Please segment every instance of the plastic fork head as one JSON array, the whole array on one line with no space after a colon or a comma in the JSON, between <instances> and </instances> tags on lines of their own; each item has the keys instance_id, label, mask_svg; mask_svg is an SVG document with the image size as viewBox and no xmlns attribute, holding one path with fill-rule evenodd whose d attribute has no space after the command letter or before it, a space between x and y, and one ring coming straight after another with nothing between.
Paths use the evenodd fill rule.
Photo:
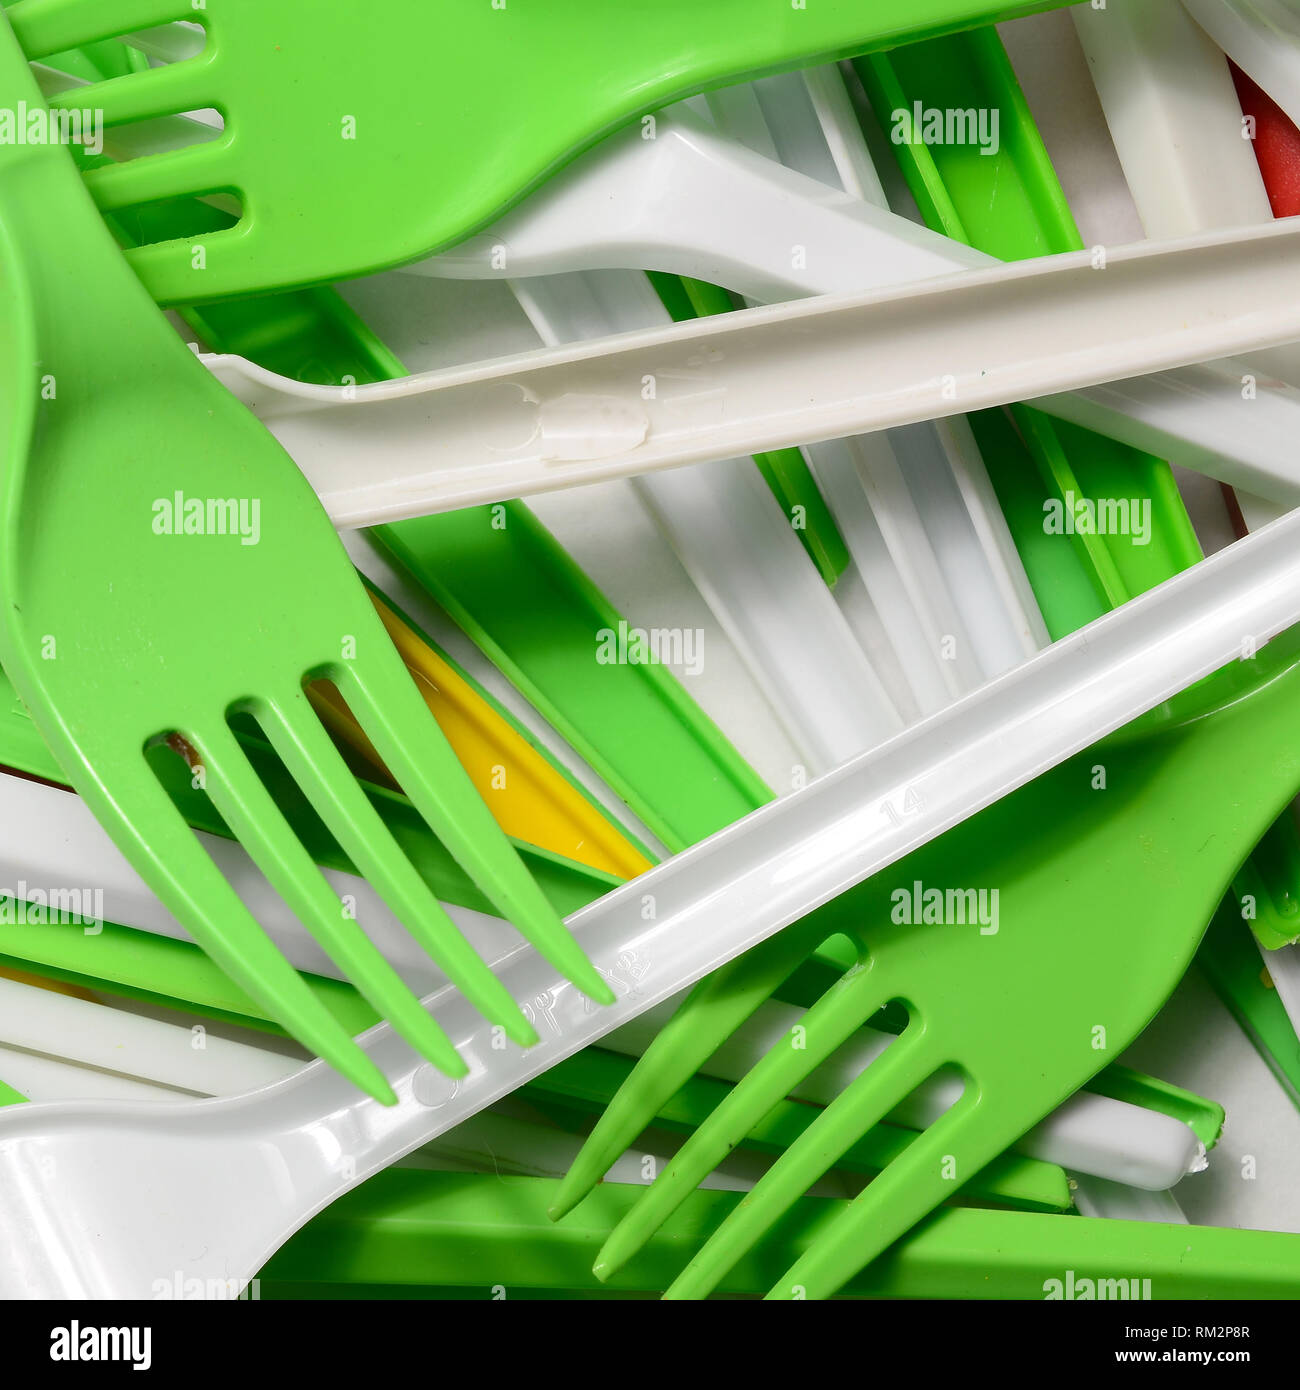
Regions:
<instances>
[{"instance_id":1,"label":"plastic fork head","mask_svg":"<svg viewBox=\"0 0 1300 1390\"><path fill-rule=\"evenodd\" d=\"M293 758L300 786L342 843L359 827L373 884L472 1001L523 1046L537 1037L485 963L474 954L388 833L308 707L303 682L327 674L345 694L358 720L424 817L489 899L598 1001L610 997L477 795L416 691L307 481L271 437L201 366L151 303L95 211L65 149L12 145L1 148L0 235L19 325L5 340L16 398L0 516L0 652L7 672L67 775L137 869L216 961L293 1034L380 1098L393 1099L389 1085L270 942L187 828L144 757L147 745L177 735L196 754L194 774L241 835L254 860L335 960L350 963L370 1001L429 1059L455 1073L465 1066L323 882L240 751L229 724L233 712L252 712ZM8 33L0 29L0 73L33 110L41 105L31 74Z\"/></svg>"},{"instance_id":2,"label":"plastic fork head","mask_svg":"<svg viewBox=\"0 0 1300 1390\"><path fill-rule=\"evenodd\" d=\"M520 199L558 166L615 128L693 92L769 71L826 61L984 19L992 13L986 0L910 0L907 6L872 8L842 0L756 16L751 0L660 0L652 6L624 6L593 23L588 0L560 0L542 7L466 3L430 5L423 0L372 0L361 24L348 6L316 6L307 14L296 0L262 0L192 9L187 0L142 0L106 7L97 0L23 0L7 12L27 56L35 60L88 42L185 18L202 24L209 39L199 55L59 98L57 102L100 110L110 124L217 106L231 123L223 139L188 150L134 160L95 175L95 194L104 210L189 194L238 188L245 206L239 226L211 236L144 247L131 255L134 266L160 303L181 303L335 280L416 260L462 240ZM1060 0L1023 0L995 8L999 18L1053 7Z\"/></svg>"},{"instance_id":3,"label":"plastic fork head","mask_svg":"<svg viewBox=\"0 0 1300 1390\"><path fill-rule=\"evenodd\" d=\"M1276 758L1276 746L1290 736L1300 695L1300 641L1292 637L1261 654L1254 666L1230 666L1162 711L1046 775L837 900L837 920L856 945L859 960L813 1003L730 1090L610 1235L595 1265L607 1277L629 1259L720 1161L779 1103L827 1066L839 1084L825 1107L717 1231L670 1290L670 1297L702 1297L868 1129L905 1102L918 1135L797 1260L770 1297L827 1297L909 1227L947 1199L1128 1045L1175 986L1235 868L1297 788L1296 760ZM554 1216L573 1208L661 1106L785 981L826 932L810 918L704 980L661 1031L612 1101L558 1194ZM909 1023L883 1051L867 1045L863 1027L891 1000L906 1009Z\"/></svg>"}]
</instances>

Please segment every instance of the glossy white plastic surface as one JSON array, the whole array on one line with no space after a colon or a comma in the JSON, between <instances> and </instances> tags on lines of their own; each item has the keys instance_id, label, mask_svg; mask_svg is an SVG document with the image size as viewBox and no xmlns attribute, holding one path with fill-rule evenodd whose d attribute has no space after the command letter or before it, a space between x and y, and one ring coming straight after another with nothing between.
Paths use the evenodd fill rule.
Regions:
<instances>
[{"instance_id":1,"label":"glossy white plastic surface","mask_svg":"<svg viewBox=\"0 0 1300 1390\"><path fill-rule=\"evenodd\" d=\"M883 741L903 723L827 587L752 459L732 459L633 478L633 487L747 665L812 775L818 775ZM535 278L517 286L518 300L548 346L672 322L644 274L615 271Z\"/></svg>"},{"instance_id":2,"label":"glossy white plastic surface","mask_svg":"<svg viewBox=\"0 0 1300 1390\"><path fill-rule=\"evenodd\" d=\"M840 165L850 166L847 184L805 118L793 127L787 120L797 75L773 78L710 98L719 131L680 107L658 114L655 140L627 131L600 145L481 237L409 270L474 278L518 277L617 266L679 271L719 283L759 303L913 281L924 276L993 263L993 258L889 213L876 182L866 204L835 201L850 185L862 185L866 148L841 83L839 101L830 100L833 68L819 73L821 133L832 127ZM1157 198L1173 211L1205 211L1220 198L1218 216L1188 225L1147 223L1148 236L1184 235L1208 227L1269 221L1267 200L1251 209L1239 196L1260 179L1246 141L1225 63L1180 9L1139 19L1119 0L1118 16L1092 10L1094 72L1113 78L1102 96L1124 109L1114 133L1144 177L1160 170ZM1247 459L1267 458L1271 442L1258 416L1174 380L1181 407L1162 421L1176 452L1181 445L1223 479L1238 465L1230 441L1239 437ZM1088 418L1099 430L1135 447L1149 448L1150 412L1161 410L1162 390L1148 402L1135 383L1124 393L1091 399ZM1209 174L1225 143L1214 119L1231 102L1239 147L1220 189ZM1152 65L1132 60L1134 37L1140 45L1165 43L1165 53ZM1208 58L1218 59L1213 81L1198 81ZM1181 97L1169 96L1163 74L1172 74ZM1110 65L1096 61L1104 49Z\"/></svg>"},{"instance_id":3,"label":"glossy white plastic surface","mask_svg":"<svg viewBox=\"0 0 1300 1390\"><path fill-rule=\"evenodd\" d=\"M242 1029L247 1041L205 1033L199 1045L192 1030L107 1004L68 997L29 985L0 980L0 1076L31 1101L137 1100L174 1105L199 1096L235 1094L285 1077L300 1069L303 1062L267 1047L265 1038ZM524 1107L507 1099L401 1159L401 1166L557 1177L567 1171L581 1146L581 1137L537 1123ZM729 1190L746 1190L766 1164L752 1153L709 1176L704 1185ZM641 1148L620 1157L611 1168L610 1181L648 1184ZM1100 1116L1116 1139L1146 1140L1122 1107L1114 1117ZM822 1185L822 1195L845 1197L832 1177ZM655 1135L656 1146L674 1143L670 1135Z\"/></svg>"},{"instance_id":4,"label":"glossy white plastic surface","mask_svg":"<svg viewBox=\"0 0 1300 1390\"><path fill-rule=\"evenodd\" d=\"M1291 515L1223 551L1063 640L1004 677L798 792L764 808L579 912L568 925L620 996L608 1009L591 1006L528 947L518 946L493 966L516 999L531 1000L543 1041L527 1051L507 1043L447 989L428 999L471 1068L459 1083L435 1073L384 1025L363 1035L363 1045L393 1083L399 1102L390 1108L360 1094L322 1062L245 1096L167 1106L114 1103L13 1106L0 1115L0 1295L11 1297L149 1297L156 1281L174 1276L246 1280L294 1229L351 1186L418 1147L914 848L1237 655L1246 634L1262 641L1300 619L1300 515ZM151 1219L161 1207L172 1215L167 1224Z\"/></svg>"},{"instance_id":5,"label":"glossy white plastic surface","mask_svg":"<svg viewBox=\"0 0 1300 1390\"><path fill-rule=\"evenodd\" d=\"M0 1078L31 1098L86 1099L119 1098L183 1099L182 1092L219 1096L247 1090L298 1069L299 1063L263 1049L210 1035L197 1050L187 1028L0 979ZM118 851L78 797L25 779L0 773L0 886L9 894L93 882L103 891L103 916L109 921L181 940L188 937ZM1172 1185L1186 1171L1184 1143L1173 1130L1152 1125L1146 1111L1083 1093L1039 1127L1036 1153L1064 1166L1133 1181L1156 1187ZM239 845L199 832L201 842L218 860L279 950L298 967L337 980L345 977L262 880ZM444 978L411 941L382 900L358 877L325 870L337 892L355 901L359 923L412 986L424 994L442 986ZM510 929L497 918L446 904L474 949L490 960L506 954L513 944ZM747 1044L732 1044L703 1068L705 1074L730 1078L753 1065L768 1047L761 1032ZM635 1057L644 1049L653 1022L675 1006L675 1000L604 1038L604 1046ZM75 1075L56 1074L34 1056L75 1064ZM759 1013L768 1032L781 1026L780 1005Z\"/></svg>"},{"instance_id":6,"label":"glossy white plastic surface","mask_svg":"<svg viewBox=\"0 0 1300 1390\"><path fill-rule=\"evenodd\" d=\"M917 708L928 713L1020 661L1040 644L1018 640L1028 625L1021 614L1004 624L1006 591L1000 590L978 542L993 531L1001 517L970 517L966 508L980 496L955 487L945 444L972 446L957 466L984 471L972 438L954 429L941 437L938 426L928 422L903 429L807 446L804 452L908 678ZM862 188L873 207L888 208L838 67L830 66L813 74L789 73L715 95L710 101L721 133L845 193ZM884 269L878 262L841 259L803 278L817 289L847 291L867 285ZM995 561L1004 568L1008 557L1003 552Z\"/></svg>"},{"instance_id":7,"label":"glossy white plastic surface","mask_svg":"<svg viewBox=\"0 0 1300 1390\"><path fill-rule=\"evenodd\" d=\"M232 1095L277 1081L301 1069L303 1061L267 1046L264 1037L243 1028L235 1038L144 1015L109 1001L95 1002L0 978L0 1077L32 1101L137 1099L176 1104L192 1097ZM1198 1150L1194 1135L1179 1122L1123 1102L1081 1091L1026 1136L1018 1151L1076 1169L1154 1189L1171 1187L1194 1166ZM775 1003L763 1007L745 1030L731 1039L701 1070L706 1075L733 1081L746 1073L788 1026L788 1009ZM521 1145L507 1156L498 1142L488 1150L480 1146L485 1136L473 1119L432 1144L433 1151L467 1160L508 1161L515 1171L564 1172L566 1164L548 1168L542 1150ZM636 1058L678 1003L674 998L602 1039L605 1048ZM843 1049L839 1071L865 1066L884 1039L864 1029L860 1046ZM799 1096L826 1104L836 1092L832 1071L823 1067L798 1091ZM922 1094L918 1124L927 1123L944 1098ZM577 1141L566 1151L572 1159Z\"/></svg>"},{"instance_id":8,"label":"glossy white plastic surface","mask_svg":"<svg viewBox=\"0 0 1300 1390\"><path fill-rule=\"evenodd\" d=\"M1077 5L1070 10L1131 194L1148 237L1183 236L1219 228L1266 223L1273 214L1225 55L1176 0L1112 0L1104 11ZM1220 362L1181 370L1166 384L1166 401L1152 400L1143 422L1152 430L1144 447L1222 478L1255 464L1266 486L1300 418L1300 395L1284 387L1300 387L1300 345L1293 344L1252 354L1247 363ZM1107 409L1137 414L1137 403L1124 398L1123 382L1089 394ZM1206 422L1194 439L1187 439L1188 406ZM1072 419L1086 420L1087 401L1074 401ZM1277 496L1284 505L1294 492L1283 486ZM1070 413L1072 403L1060 400L1054 408ZM1247 496L1242 510L1249 512L1255 504Z\"/></svg>"},{"instance_id":9,"label":"glossy white plastic surface","mask_svg":"<svg viewBox=\"0 0 1300 1390\"><path fill-rule=\"evenodd\" d=\"M1079 392L1039 399L1033 403L1056 416L1107 434L1117 411L1127 415L1126 443L1262 497L1285 509L1300 503L1300 468L1294 463L1294 443L1300 431L1300 391L1281 382L1269 380L1257 360L1224 358L1172 372L1117 381ZM1194 441L1188 439L1184 421L1189 404L1203 407L1203 427Z\"/></svg>"},{"instance_id":10,"label":"glossy white plastic surface","mask_svg":"<svg viewBox=\"0 0 1300 1390\"><path fill-rule=\"evenodd\" d=\"M1215 43L1283 109L1293 122L1300 124L1300 11L1287 0L1183 0L1184 7Z\"/></svg>"},{"instance_id":11,"label":"glossy white plastic surface","mask_svg":"<svg viewBox=\"0 0 1300 1390\"><path fill-rule=\"evenodd\" d=\"M0 1044L200 1095L213 1095L262 1086L300 1068L301 1062L211 1033L197 1040L188 1027L6 979L0 978Z\"/></svg>"},{"instance_id":12,"label":"glossy white plastic surface","mask_svg":"<svg viewBox=\"0 0 1300 1390\"><path fill-rule=\"evenodd\" d=\"M1224 54L1176 0L1108 0L1104 9L1075 5L1070 11L1137 211L1148 237L1169 237L1218 226L1265 223L1272 213L1250 140L1244 139L1241 110ZM1215 8L1224 9L1223 0L1214 0Z\"/></svg>"},{"instance_id":13,"label":"glossy white plastic surface","mask_svg":"<svg viewBox=\"0 0 1300 1390\"><path fill-rule=\"evenodd\" d=\"M294 383L233 356L208 357L207 364L269 426L310 478L338 526L357 526L659 469L869 432L1211 360L1300 340L1300 229L1285 220L1264 226L1108 249L1103 261L1086 251L938 277L917 285L800 301L371 385L333 388ZM1289 458L1276 461L1279 480L1290 488L1299 470Z\"/></svg>"},{"instance_id":14,"label":"glossy white plastic surface","mask_svg":"<svg viewBox=\"0 0 1300 1390\"><path fill-rule=\"evenodd\" d=\"M764 303L811 294L828 285L884 285L946 273L956 264L978 265L980 255L749 149L679 106L655 115L655 139L643 139L640 125L613 135L567 167L491 229L438 256L405 268L407 272L468 279L529 277L582 270L645 268L709 280Z\"/></svg>"},{"instance_id":15,"label":"glossy white plastic surface","mask_svg":"<svg viewBox=\"0 0 1300 1390\"><path fill-rule=\"evenodd\" d=\"M1180 1225L1189 1224L1173 1193L1144 1191L1134 1186L1083 1175L1070 1175L1076 1207L1081 1215L1116 1220L1143 1221Z\"/></svg>"}]
</instances>

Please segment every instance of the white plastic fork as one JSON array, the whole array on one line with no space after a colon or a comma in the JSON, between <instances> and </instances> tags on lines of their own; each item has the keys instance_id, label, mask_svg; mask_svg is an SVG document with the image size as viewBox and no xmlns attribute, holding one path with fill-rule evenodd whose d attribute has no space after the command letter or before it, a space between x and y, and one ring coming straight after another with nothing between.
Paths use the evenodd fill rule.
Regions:
<instances>
[{"instance_id":1,"label":"white plastic fork","mask_svg":"<svg viewBox=\"0 0 1300 1390\"><path fill-rule=\"evenodd\" d=\"M205 1031L199 1047L192 1027L143 1015L121 1007L64 996L36 986L0 979L0 1076L33 1102L126 1100L176 1106L193 1097L235 1094L279 1081L302 1069L303 1060L268 1047L264 1036L241 1030L246 1038L230 1038ZM432 1141L402 1160L402 1166L562 1177L580 1148L581 1138L527 1120L527 1104L506 1100ZM1166 1127L1129 1136L1162 1156L1171 1179L1186 1140L1166 1119ZM726 1166L713 1186L729 1190L747 1189L766 1163L751 1154L746 1162ZM613 1165L611 1181L647 1184L641 1151L623 1155ZM1111 1101L1110 1131L1131 1118L1140 1123L1149 1113ZM671 1153L679 1137L656 1133L655 1142ZM831 1182L825 1195L847 1196Z\"/></svg>"},{"instance_id":2,"label":"white plastic fork","mask_svg":"<svg viewBox=\"0 0 1300 1390\"><path fill-rule=\"evenodd\" d=\"M201 1039L183 1023L146 1016L114 1005L69 997L27 984L0 978L0 1075L31 1100L144 1100L175 1105L193 1097L233 1095L282 1080L302 1068L303 1060L268 1047L263 1036L241 1029L242 1039L205 1032ZM1162 1191L1204 1165L1203 1148L1187 1125L1158 1112L1086 1092L1074 1097L1016 1147L1018 1151L1050 1162L1067 1163L1110 1180ZM533 1126L526 1132L500 1112L507 1101L471 1119L417 1151L422 1167L451 1157L462 1163L558 1177L567 1171L582 1141ZM636 1057L677 1001L644 1013L631 1025L603 1040L604 1047ZM762 1055L732 1041L705 1074L735 1081ZM611 1180L649 1181L631 1154L617 1161ZM825 1104L831 1079L814 1077L798 1095ZM759 1025L765 1038L778 1031L785 1020L779 1005ZM859 1049L858 1066L868 1060Z\"/></svg>"},{"instance_id":3,"label":"white plastic fork","mask_svg":"<svg viewBox=\"0 0 1300 1390\"><path fill-rule=\"evenodd\" d=\"M202 1052L191 1052L188 1030L80 1001L52 996L0 979L0 1048L22 1049L0 1067L0 1076L36 1099L46 1072L38 1062L37 1090L27 1091L33 1055L54 1056L109 1072L127 1072L125 1087L114 1077L107 1094L120 1098L136 1094L141 1084L168 1086L207 1095L232 1094L294 1071L301 1063L210 1038ZM23 778L0 774L0 890L20 894L24 886L94 882L102 893L104 918L126 926L185 941L186 934L125 860L76 796ZM1038 1127L1024 1151L1067 1167L1160 1189L1178 1180L1196 1160L1195 1146L1184 1126L1101 1096L1083 1093ZM239 845L197 831L207 851L216 855L275 943L295 966L335 980L344 976L261 879ZM359 922L407 983L424 994L442 986L442 978L408 944L398 922L363 879L323 869L338 892L353 901ZM512 945L508 929L496 918L448 904L457 926L487 960L499 958ZM731 1079L757 1061L764 1039L782 1020L779 1006L759 1015L753 1045L714 1059L703 1074ZM604 1048L638 1057L661 1018L680 1002L676 998L601 1040ZM57 1090L59 1098L104 1098L104 1087L84 1092Z\"/></svg>"},{"instance_id":4,"label":"white plastic fork","mask_svg":"<svg viewBox=\"0 0 1300 1390\"><path fill-rule=\"evenodd\" d=\"M544 1023L544 1040L528 1051L505 1044L458 997L431 996L471 1069L459 1083L437 1074L382 1024L360 1042L391 1081L399 1104L388 1108L362 1095L319 1061L281 1082L243 1096L164 1107L124 1103L13 1106L0 1115L0 1297L144 1297L168 1273L247 1281L291 1232L344 1191L818 906L945 829L1231 659L1247 633L1262 641L1300 619L1300 515L1292 515L1229 547L1068 637L1005 676L789 797L772 803L573 916L568 926L599 966L635 951L646 968L634 989L603 1010L592 1010L531 948L520 946L495 966L515 997L532 999ZM903 791L916 811L899 814ZM151 1218L161 1207L171 1214L166 1224ZM646 920L647 894L657 910Z\"/></svg>"}]
</instances>

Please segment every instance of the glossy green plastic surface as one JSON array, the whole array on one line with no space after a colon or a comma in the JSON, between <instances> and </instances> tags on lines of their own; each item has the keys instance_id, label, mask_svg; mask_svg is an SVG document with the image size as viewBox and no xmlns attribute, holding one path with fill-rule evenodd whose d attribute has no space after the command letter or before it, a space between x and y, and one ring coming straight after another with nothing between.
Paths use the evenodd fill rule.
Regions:
<instances>
[{"instance_id":1,"label":"glossy green plastic surface","mask_svg":"<svg viewBox=\"0 0 1300 1390\"><path fill-rule=\"evenodd\" d=\"M536 1105L546 1097L548 1113L563 1116L567 1109L585 1116L600 1113L633 1069L635 1060L594 1046L556 1065L525 1088ZM1073 1201L1063 1169L1054 1164L1014 1154L1003 1154L963 1189L963 1199L1039 1211L1068 1211ZM700 1125L726 1094L730 1083L710 1077L694 1076L664 1102L652 1120L655 1128L673 1132L691 1132ZM915 1132L884 1122L871 1129L838 1159L837 1172L875 1176L904 1150ZM776 1155L793 1143L815 1119L819 1108L797 1100L781 1100L745 1138L744 1147Z\"/></svg>"},{"instance_id":2,"label":"glossy green plastic surface","mask_svg":"<svg viewBox=\"0 0 1300 1390\"><path fill-rule=\"evenodd\" d=\"M664 668L606 667L600 700L570 709L570 697L587 691L594 632L617 629L620 617L522 502L502 508L479 508L445 524L450 534L463 534L470 517L479 517L495 536L483 563L518 586L485 583L462 551L453 567L438 564L438 546L428 549L431 521L408 530L404 522L372 531L376 539L391 538L393 558L418 557L408 575L424 588L432 581L470 634L525 691L552 723L573 731L592 760L611 769L618 787L625 764L638 769L654 825L700 780L708 788L721 779L747 785L757 781L721 733ZM181 310L181 315L209 351L239 354L292 379L329 384L377 382L405 375L405 367L334 289L314 289ZM128 247L199 217L216 227L229 221L217 210L193 203L110 219ZM649 758L639 764L623 733L632 721L678 756L672 789ZM465 672L456 668L501 717L586 798L563 765ZM382 597L417 632L420 626L387 595ZM530 622L511 620L527 594ZM445 661L451 658L423 633L419 634ZM728 805L732 820L745 812Z\"/></svg>"},{"instance_id":3,"label":"glossy green plastic surface","mask_svg":"<svg viewBox=\"0 0 1300 1390\"><path fill-rule=\"evenodd\" d=\"M317 1297L322 1286L346 1282L353 1297L363 1283L416 1290L440 1287L459 1298L556 1296L605 1290L654 1296L684 1259L696 1254L741 1199L735 1193L695 1190L631 1262L602 1286L591 1274L591 1258L607 1234L634 1206L643 1188L603 1183L572 1219L555 1228L544 1215L558 1185L549 1179L390 1170L352 1191L292 1238L262 1271L262 1297L277 1297L276 1288L292 1283L300 1296ZM1139 1280L1136 1294L1154 1299L1293 1299L1300 1295L1300 1235L947 1207L928 1218L841 1291L851 1297L1043 1300L1073 1270L1075 1297L1082 1296L1082 1280ZM783 1260L810 1248L843 1217L845 1203L803 1196L793 1204L776 1238L749 1252L719 1284L719 1294L759 1294L780 1277Z\"/></svg>"},{"instance_id":4,"label":"glossy green plastic surface","mask_svg":"<svg viewBox=\"0 0 1300 1390\"><path fill-rule=\"evenodd\" d=\"M601 631L617 632L621 617L521 502L497 507L475 507L375 528L372 533L390 556L429 593L671 852L676 852L740 818L772 798L770 792L666 667L654 663L602 664L595 660Z\"/></svg>"},{"instance_id":5,"label":"glossy green plastic surface","mask_svg":"<svg viewBox=\"0 0 1300 1390\"><path fill-rule=\"evenodd\" d=\"M1209 982L1267 1065L1292 1103L1300 1109L1300 1038L1283 1004L1267 976L1267 966L1242 923L1237 904L1231 897L1223 904L1213 920L1198 955L1198 963Z\"/></svg>"},{"instance_id":6,"label":"glossy green plastic surface","mask_svg":"<svg viewBox=\"0 0 1300 1390\"><path fill-rule=\"evenodd\" d=\"M328 673L424 817L499 908L595 999L609 994L479 800L405 672L307 482L265 430L200 366L149 300L93 208L66 148L10 144L0 149L0 260L5 307L2 365L15 405L6 422L0 651L5 668L62 768L131 862L226 972L268 1005L295 1036L378 1096L392 1095L379 1073L318 1003L198 846L145 761L146 744L179 734L217 810L288 903L396 1027L439 1066L458 1075L464 1066L445 1036L341 908L240 751L227 719L235 708L251 713L342 844L467 996L523 1043L536 1034L390 839L309 708L303 679ZM6 29L0 33L0 66L8 90L39 110L40 93Z\"/></svg>"},{"instance_id":7,"label":"glossy green plastic surface","mask_svg":"<svg viewBox=\"0 0 1300 1390\"><path fill-rule=\"evenodd\" d=\"M1297 808L1293 807L1272 825L1233 883L1239 920L1247 924L1262 946L1270 950L1289 946L1300 938L1300 828L1297 823Z\"/></svg>"},{"instance_id":8,"label":"glossy green plastic surface","mask_svg":"<svg viewBox=\"0 0 1300 1390\"><path fill-rule=\"evenodd\" d=\"M1190 1128L1207 1150L1213 1149L1221 1137L1225 1120L1224 1106L1173 1084L1146 1075L1116 1062L1098 1073L1087 1085L1086 1090L1129 1104L1139 1105L1178 1120Z\"/></svg>"},{"instance_id":9,"label":"glossy green plastic surface","mask_svg":"<svg viewBox=\"0 0 1300 1390\"><path fill-rule=\"evenodd\" d=\"M523 502L481 507L373 528L370 532L411 580L435 600L498 668L669 849L676 851L731 823L772 798L770 791L666 667L653 664L596 665L592 658L601 630L618 631L622 617ZM210 350L237 353L293 379L327 383L381 381L406 374L403 365L332 289L318 289L184 310L183 315ZM113 219L126 245L173 231L179 216L221 228L230 221L216 209L192 203L185 208L158 208Z\"/></svg>"},{"instance_id":10,"label":"glossy green plastic surface","mask_svg":"<svg viewBox=\"0 0 1300 1390\"><path fill-rule=\"evenodd\" d=\"M1121 1052L1151 1019L1177 983L1233 873L1300 784L1300 632L1280 637L1253 661L1232 665L1105 742L1064 764L836 901L834 923L858 945L859 961L799 1018L798 1047L783 1039L739 1082L610 1237L597 1260L597 1274L616 1271L752 1125L883 1006L895 1000L908 1010L906 1030L810 1126L671 1287L672 1297L702 1297L839 1155L937 1070L953 1067L966 1081L963 1096L913 1142L773 1288L773 1297L826 1297ZM651 1044L564 1182L556 1216L574 1209L660 1104L776 989L828 932L824 909L703 981ZM899 902L912 902L915 887L998 893L998 930L912 921Z\"/></svg>"},{"instance_id":11,"label":"glossy green plastic surface","mask_svg":"<svg viewBox=\"0 0 1300 1390\"><path fill-rule=\"evenodd\" d=\"M140 248L131 259L157 300L173 304L336 280L417 259L464 239L510 206L568 160L625 122L679 98L755 75L831 60L975 24L1053 8L1060 0L918 0L885 4L824 0L796 7L787 0L669 0L593 8L588 0L497 6L478 0L371 0L362 21L347 5L314 6L306 20L299 0L232 0L195 8L186 0L24 0L8 12L21 44L33 59L137 29L188 18L206 29L207 44L196 58L115 79L60 100L102 109L109 124L215 106L228 118L222 138L187 150L138 159L88 176L103 210L215 190L238 189L245 213L238 229L202 241L201 268L188 240Z\"/></svg>"},{"instance_id":12,"label":"glossy green plastic surface","mask_svg":"<svg viewBox=\"0 0 1300 1390\"><path fill-rule=\"evenodd\" d=\"M439 900L491 914L494 906L435 837L404 795L361 778L360 785L382 821ZM264 739L242 729L236 735L241 748L285 816L318 864L352 873L358 871ZM555 910L564 918L622 880L514 839L514 846ZM63 785L65 777L6 678L0 671L0 766ZM155 745L145 754L153 770L192 828L235 839L204 792L195 787L187 765L168 755L171 751Z\"/></svg>"}]
</instances>

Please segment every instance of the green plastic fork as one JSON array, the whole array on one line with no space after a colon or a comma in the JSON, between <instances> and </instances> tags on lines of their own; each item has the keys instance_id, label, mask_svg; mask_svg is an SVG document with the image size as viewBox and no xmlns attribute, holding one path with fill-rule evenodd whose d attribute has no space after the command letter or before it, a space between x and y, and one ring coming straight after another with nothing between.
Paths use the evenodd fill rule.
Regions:
<instances>
[{"instance_id":1,"label":"green plastic fork","mask_svg":"<svg viewBox=\"0 0 1300 1390\"><path fill-rule=\"evenodd\" d=\"M216 810L275 888L382 1015L440 1069L461 1076L466 1065L327 885L238 745L228 721L235 712L251 716L347 855L473 1004L523 1046L537 1041L534 1030L401 853L311 710L303 681L331 678L422 816L501 913L595 1001L613 999L483 805L413 686L307 482L267 432L209 376L152 304L99 218L67 150L53 145L0 145L0 273L6 313L0 351L11 407L5 418L0 659L68 778L151 887L219 964L297 1038L375 1096L392 1099L387 1083L271 944L193 837L145 760L146 746L168 736L186 751ZM8 99L42 109L30 71L6 26L0 34L0 83Z\"/></svg>"},{"instance_id":2,"label":"green plastic fork","mask_svg":"<svg viewBox=\"0 0 1300 1390\"><path fill-rule=\"evenodd\" d=\"M894 1042L829 1104L728 1218L670 1288L669 1298L704 1297L864 1130L895 1111L921 1084L941 1072L958 1073L961 1097L917 1136L792 1266L769 1297L827 1297L1119 1054L1148 1023L1178 982L1235 870L1300 785L1300 629L1292 629L1250 662L1237 663L911 855L854 891L861 926L851 934L859 959L729 1093L612 1233L596 1260L596 1273L608 1277L629 1259L740 1138L887 1004L902 1005L908 1021ZM809 918L701 982L653 1042L604 1114L562 1186L552 1215L558 1218L579 1203L663 1103L818 947L820 934ZM968 890L999 893L996 932L968 917ZM941 892L950 924L913 920L918 887Z\"/></svg>"},{"instance_id":3,"label":"green plastic fork","mask_svg":"<svg viewBox=\"0 0 1300 1390\"><path fill-rule=\"evenodd\" d=\"M99 110L110 125L215 106L228 120L221 138L175 153L145 157L87 175L103 210L216 191L239 190L244 217L231 232L145 247L133 253L132 262L157 300L174 304L340 279L419 259L469 236L610 130L683 96L755 75L848 56L981 23L1054 8L1064 0L907 0L907 4L833 0L794 5L788 0L669 0L593 8L590 0L501 5L482 0L370 0L363 13L344 3L304 7L299 0L228 0L203 6L180 0L23 0L8 12L26 56L35 60L96 41L188 18L204 27L207 41L198 55L64 95L54 105Z\"/></svg>"}]
</instances>

